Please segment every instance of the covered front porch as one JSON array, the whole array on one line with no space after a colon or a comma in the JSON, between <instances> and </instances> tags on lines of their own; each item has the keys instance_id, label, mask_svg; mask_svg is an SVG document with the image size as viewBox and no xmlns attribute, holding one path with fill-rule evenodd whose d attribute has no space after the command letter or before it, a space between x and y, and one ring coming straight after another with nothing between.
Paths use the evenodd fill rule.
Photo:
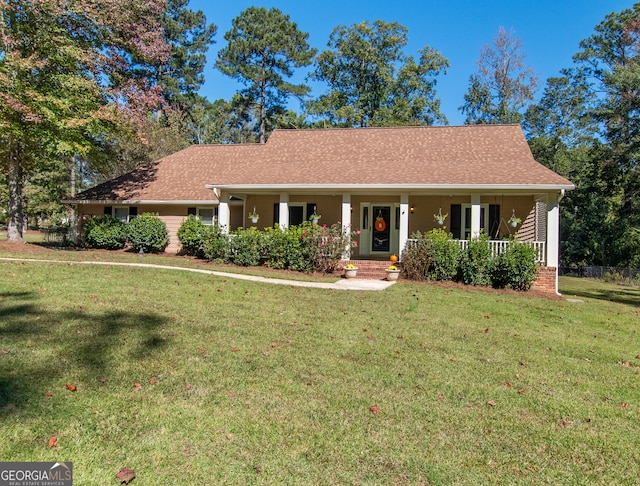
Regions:
<instances>
[{"instance_id":1,"label":"covered front porch","mask_svg":"<svg viewBox=\"0 0 640 486\"><path fill-rule=\"evenodd\" d=\"M350 259L366 261L387 261L392 253L401 256L404 249L412 244L411 235L418 231L423 233L436 228L445 229L463 247L482 232L489 235L492 251L497 255L508 243L508 239L515 234L519 241L528 242L536 248L541 266L557 269L559 257L559 202L564 192L557 189L532 193L525 188L476 189L465 192L446 190L428 190L400 192L359 188L339 193L327 193L318 188L295 189L274 193L272 188L261 191L253 187L252 193L214 189L218 198L217 221L224 228L253 227L260 229L277 225L284 228L307 221L315 214L320 217L319 224L339 224L359 233L351 249ZM261 216L255 224L248 214L256 212Z\"/></svg>"}]
</instances>

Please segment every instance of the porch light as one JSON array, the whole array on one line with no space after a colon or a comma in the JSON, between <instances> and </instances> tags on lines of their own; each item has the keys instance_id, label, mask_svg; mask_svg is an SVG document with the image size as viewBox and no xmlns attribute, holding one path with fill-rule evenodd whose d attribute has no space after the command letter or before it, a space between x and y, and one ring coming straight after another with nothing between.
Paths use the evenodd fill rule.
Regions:
<instances>
[{"instance_id":1,"label":"porch light","mask_svg":"<svg viewBox=\"0 0 640 486\"><path fill-rule=\"evenodd\" d=\"M410 213L413 214L415 210L415 207L412 205L410 208Z\"/></svg>"}]
</instances>

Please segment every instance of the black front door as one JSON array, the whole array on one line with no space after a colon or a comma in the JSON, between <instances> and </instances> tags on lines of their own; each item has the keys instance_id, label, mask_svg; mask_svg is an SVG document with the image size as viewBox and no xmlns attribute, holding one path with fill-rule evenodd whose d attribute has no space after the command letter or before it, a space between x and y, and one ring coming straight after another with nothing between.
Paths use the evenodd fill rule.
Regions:
<instances>
[{"instance_id":1,"label":"black front door","mask_svg":"<svg viewBox=\"0 0 640 486\"><path fill-rule=\"evenodd\" d=\"M373 225L372 252L389 252L390 248L390 239L391 221L390 217L391 213L391 208L388 206L372 206L373 218Z\"/></svg>"}]
</instances>

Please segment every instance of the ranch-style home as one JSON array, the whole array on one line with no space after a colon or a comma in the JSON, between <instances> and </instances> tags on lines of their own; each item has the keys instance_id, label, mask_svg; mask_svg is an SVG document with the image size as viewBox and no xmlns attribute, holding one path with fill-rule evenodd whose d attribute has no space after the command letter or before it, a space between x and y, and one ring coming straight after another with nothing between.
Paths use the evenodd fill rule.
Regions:
<instances>
[{"instance_id":1,"label":"ranch-style home","mask_svg":"<svg viewBox=\"0 0 640 486\"><path fill-rule=\"evenodd\" d=\"M170 235L169 252L179 251L177 230L189 214L198 215L205 224L219 224L222 228L289 226L308 220L315 212L324 224L340 223L360 231L358 244L350 257L355 260L387 260L391 254L400 254L411 241L411 233L445 227L462 246L482 230L490 236L494 251L498 251L512 233L536 246L542 266L539 279L541 286L557 291L557 270L559 258L559 204L566 190L575 189L572 183L534 160L520 125L470 125L458 126L294 130L274 130L266 144L195 145L83 192L66 202L76 205L80 219L109 213L124 221L144 212L156 212L166 224ZM254 212L260 215L256 223L248 216ZM441 226L436 215L446 216Z\"/></svg>"}]
</instances>

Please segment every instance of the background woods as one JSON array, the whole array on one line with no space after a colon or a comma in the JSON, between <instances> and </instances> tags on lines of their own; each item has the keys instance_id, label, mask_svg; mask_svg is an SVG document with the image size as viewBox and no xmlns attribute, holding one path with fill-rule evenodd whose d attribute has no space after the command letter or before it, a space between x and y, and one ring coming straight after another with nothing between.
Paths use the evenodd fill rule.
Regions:
<instances>
[{"instance_id":1,"label":"background woods","mask_svg":"<svg viewBox=\"0 0 640 486\"><path fill-rule=\"evenodd\" d=\"M274 128L351 127L448 124L437 87L451 68L450 60L434 46L411 47L409 29L399 23L372 19L349 25L337 24L327 39L311 39L287 13L275 8L250 7L238 13L220 40L216 23L186 0L68 2L1 0L0 21L0 225L7 225L9 239L19 241L27 224L66 224L70 216L59 202L62 197L118 175L191 144L264 142ZM562 200L562 264L572 266L595 265L640 266L640 176L639 169L640 3L629 8L606 15L580 43L571 61L556 75L542 81L526 60L526 46L512 30L501 27L481 50L466 92L458 104L465 123L522 123L536 159L577 184ZM242 85L230 98L208 99L200 93L208 71L207 54L214 42L220 43L217 55L208 65Z\"/></svg>"}]
</instances>

